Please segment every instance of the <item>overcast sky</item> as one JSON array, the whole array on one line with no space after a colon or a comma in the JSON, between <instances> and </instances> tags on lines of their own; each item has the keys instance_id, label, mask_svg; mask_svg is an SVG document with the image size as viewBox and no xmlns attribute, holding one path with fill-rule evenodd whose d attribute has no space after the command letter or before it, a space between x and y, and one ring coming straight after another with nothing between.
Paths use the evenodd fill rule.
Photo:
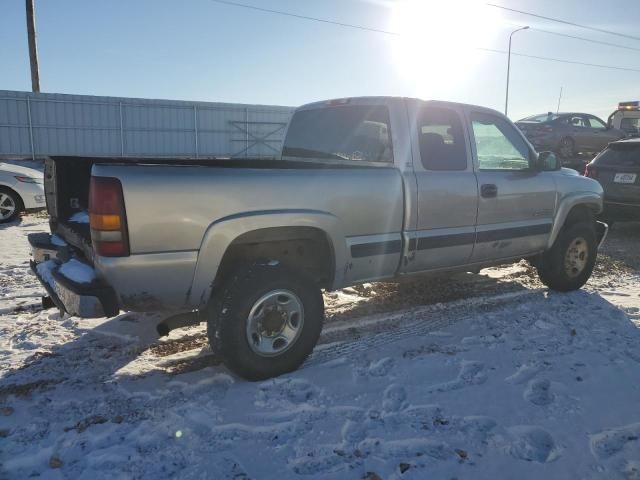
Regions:
<instances>
[{"instance_id":1,"label":"overcast sky","mask_svg":"<svg viewBox=\"0 0 640 480\"><path fill-rule=\"evenodd\" d=\"M506 50L509 32L518 24L618 44L639 50L618 48L565 38L530 29L514 35L513 52L577 61L640 69L640 41L594 32L484 6L484 2L413 0L407 5L395 0L238 0L252 5L396 32L402 36L369 32L229 6L206 0L121 0L99 1L75 0L36 0L42 92L290 105L294 106L319 99L361 95L396 95L467 102L503 110L507 55L479 50L475 47ZM618 71L513 56L509 115L514 119L556 109L560 87L564 89L561 110L586 111L606 118L619 101L640 99L640 72ZM640 37L640 2L627 0L497 0L492 3ZM0 89L30 90L24 0L1 0L0 7Z\"/></svg>"}]
</instances>

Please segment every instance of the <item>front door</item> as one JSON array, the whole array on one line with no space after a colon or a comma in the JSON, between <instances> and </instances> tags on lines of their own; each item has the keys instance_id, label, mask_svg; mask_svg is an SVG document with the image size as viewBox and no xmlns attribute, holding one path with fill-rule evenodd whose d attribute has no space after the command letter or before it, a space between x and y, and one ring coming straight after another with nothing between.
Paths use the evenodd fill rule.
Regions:
<instances>
[{"instance_id":1,"label":"front door","mask_svg":"<svg viewBox=\"0 0 640 480\"><path fill-rule=\"evenodd\" d=\"M469 120L474 138L472 144L476 161L479 195L476 243L472 255L472 262L480 262L524 256L541 251L545 248L551 230L556 202L555 183L550 172L541 172L533 168L534 153L518 130L502 117L483 111L471 111Z\"/></svg>"},{"instance_id":2,"label":"front door","mask_svg":"<svg viewBox=\"0 0 640 480\"><path fill-rule=\"evenodd\" d=\"M609 129L603 121L594 116L590 115L586 118L590 125L591 137L591 151L595 153L602 151L610 142L620 139L619 138L615 130Z\"/></svg>"},{"instance_id":3,"label":"front door","mask_svg":"<svg viewBox=\"0 0 640 480\"><path fill-rule=\"evenodd\" d=\"M403 272L413 272L451 267L466 264L470 259L474 245L478 195L477 183L470 154L468 137L463 126L463 112L456 107L435 102L416 102L410 104L410 119L414 169L418 188L417 202L418 212L416 229L408 232L409 247L407 261L402 267Z\"/></svg>"}]
</instances>

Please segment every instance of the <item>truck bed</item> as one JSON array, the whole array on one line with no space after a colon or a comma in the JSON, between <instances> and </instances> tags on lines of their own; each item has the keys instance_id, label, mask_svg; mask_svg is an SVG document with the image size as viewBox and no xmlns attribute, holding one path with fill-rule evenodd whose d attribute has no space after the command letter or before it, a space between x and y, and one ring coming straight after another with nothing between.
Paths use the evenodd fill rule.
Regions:
<instances>
[{"instance_id":1,"label":"truck bed","mask_svg":"<svg viewBox=\"0 0 640 480\"><path fill-rule=\"evenodd\" d=\"M50 216L51 230L81 252L87 261L91 262L93 257L89 224L70 220L76 215L88 211L89 187L92 169L96 166L108 165L113 167L132 166L143 167L147 166L184 167L206 167L220 169L318 170L331 169L360 169L387 168L378 164L371 165L364 162L353 162L346 160L318 159L306 159L268 160L256 158L228 159L230 158L205 159L151 158L91 157L54 156L47 159L45 165L45 191L47 198L47 209Z\"/></svg>"}]
</instances>

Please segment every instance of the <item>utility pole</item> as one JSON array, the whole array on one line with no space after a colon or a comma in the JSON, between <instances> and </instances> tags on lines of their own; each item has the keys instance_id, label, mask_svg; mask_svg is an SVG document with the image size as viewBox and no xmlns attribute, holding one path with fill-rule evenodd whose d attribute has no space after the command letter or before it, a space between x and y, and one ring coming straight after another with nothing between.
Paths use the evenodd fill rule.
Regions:
<instances>
[{"instance_id":1,"label":"utility pole","mask_svg":"<svg viewBox=\"0 0 640 480\"><path fill-rule=\"evenodd\" d=\"M529 29L529 26L525 26L515 30L510 33L509 38L508 56L507 73L506 83L505 106L505 111L504 113L506 117L508 113L509 86L510 74L511 47L512 43L512 37L514 33L524 30Z\"/></svg>"},{"instance_id":2,"label":"utility pole","mask_svg":"<svg viewBox=\"0 0 640 480\"><path fill-rule=\"evenodd\" d=\"M30 62L32 89L33 93L40 93L40 86L39 71L37 49L37 44L35 23L34 6L34 0L26 0L26 15L28 38Z\"/></svg>"}]
</instances>

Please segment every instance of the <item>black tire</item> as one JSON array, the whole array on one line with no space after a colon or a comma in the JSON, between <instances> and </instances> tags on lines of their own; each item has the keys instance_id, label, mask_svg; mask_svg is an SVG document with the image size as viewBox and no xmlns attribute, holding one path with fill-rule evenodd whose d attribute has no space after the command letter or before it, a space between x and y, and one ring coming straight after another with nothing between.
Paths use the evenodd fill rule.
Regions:
<instances>
[{"instance_id":1,"label":"black tire","mask_svg":"<svg viewBox=\"0 0 640 480\"><path fill-rule=\"evenodd\" d=\"M320 287L311 279L281 265L255 264L250 266L239 268L224 284L210 302L208 315L207 328L210 345L221 357L226 366L236 374L250 381L262 380L280 375L297 369L311 353L317 342L321 332L324 315L324 306ZM266 295L279 290L291 291L302 304L303 313L298 335L282 353L266 356L258 354L251 345L247 328L249 316L256 303Z\"/></svg>"},{"instance_id":2,"label":"black tire","mask_svg":"<svg viewBox=\"0 0 640 480\"><path fill-rule=\"evenodd\" d=\"M561 139L558 148L558 153L561 158L566 159L572 159L575 155L575 143L571 137L565 137Z\"/></svg>"},{"instance_id":3,"label":"black tire","mask_svg":"<svg viewBox=\"0 0 640 480\"><path fill-rule=\"evenodd\" d=\"M544 284L551 289L563 292L573 291L582 287L589 280L595 264L597 253L597 244L595 228L591 223L582 222L563 227L552 247L541 256L537 266L539 277ZM581 256L580 250L586 254L582 261ZM572 262L571 254L576 263ZM579 269L576 265L580 265Z\"/></svg>"},{"instance_id":4,"label":"black tire","mask_svg":"<svg viewBox=\"0 0 640 480\"><path fill-rule=\"evenodd\" d=\"M5 187L0 187L0 203L0 223L10 222L18 217L24 209L24 205L20 196L14 191ZM13 212L6 217L3 215L8 211L1 207L8 207L10 204L13 208Z\"/></svg>"}]
</instances>

